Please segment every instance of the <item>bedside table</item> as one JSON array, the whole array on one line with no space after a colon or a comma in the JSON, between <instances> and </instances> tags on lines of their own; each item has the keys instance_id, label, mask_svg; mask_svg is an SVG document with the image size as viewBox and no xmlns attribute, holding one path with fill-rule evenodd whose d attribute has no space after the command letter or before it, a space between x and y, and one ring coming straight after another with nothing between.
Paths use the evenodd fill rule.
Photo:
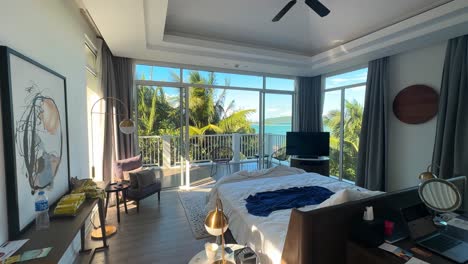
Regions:
<instances>
[{"instance_id":1,"label":"bedside table","mask_svg":"<svg viewBox=\"0 0 468 264\"><path fill-rule=\"evenodd\" d=\"M189 262L189 264L212 264L215 260L219 260L222 258L221 251L221 246L217 251L215 259L209 261L204 250L201 251L192 258ZM225 258L230 261L234 263L235 263L234 256L234 251L240 249L244 248L246 246L235 244L226 244L225 247L227 247L231 248L233 252L231 254L225 253Z\"/></svg>"}]
</instances>

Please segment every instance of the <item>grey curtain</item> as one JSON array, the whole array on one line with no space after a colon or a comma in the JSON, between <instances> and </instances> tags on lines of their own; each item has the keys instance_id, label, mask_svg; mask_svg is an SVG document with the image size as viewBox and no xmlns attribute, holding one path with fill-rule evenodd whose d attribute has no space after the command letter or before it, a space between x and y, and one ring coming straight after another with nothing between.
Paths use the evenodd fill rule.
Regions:
<instances>
[{"instance_id":1,"label":"grey curtain","mask_svg":"<svg viewBox=\"0 0 468 264\"><path fill-rule=\"evenodd\" d=\"M372 190L377 190L386 191L386 185L387 147L388 113L388 58L387 57L369 62L368 69L367 86L360 139L359 142L359 148L356 185Z\"/></svg>"},{"instance_id":2,"label":"grey curtain","mask_svg":"<svg viewBox=\"0 0 468 264\"><path fill-rule=\"evenodd\" d=\"M298 115L299 131L304 132L318 132L322 131L322 95L321 80L321 76L317 76L313 77L297 77L298 83Z\"/></svg>"},{"instance_id":3,"label":"grey curtain","mask_svg":"<svg viewBox=\"0 0 468 264\"><path fill-rule=\"evenodd\" d=\"M124 134L119 131L118 125L125 117L131 117L131 113L125 110L131 111L132 107L132 92L133 84L132 63L130 59L126 58L114 57L104 41L101 51L101 77L100 84L104 92L104 97L112 97L121 100L125 105L125 107L119 102L112 100L106 100L106 110L104 131L103 166L103 181L111 181L113 177L113 164L116 159L123 159L133 156L133 136Z\"/></svg>"},{"instance_id":4,"label":"grey curtain","mask_svg":"<svg viewBox=\"0 0 468 264\"><path fill-rule=\"evenodd\" d=\"M441 87L436 134L433 156L434 171L440 178L449 178L460 175L468 175L468 34L454 39L449 40L446 52Z\"/></svg>"}]
</instances>

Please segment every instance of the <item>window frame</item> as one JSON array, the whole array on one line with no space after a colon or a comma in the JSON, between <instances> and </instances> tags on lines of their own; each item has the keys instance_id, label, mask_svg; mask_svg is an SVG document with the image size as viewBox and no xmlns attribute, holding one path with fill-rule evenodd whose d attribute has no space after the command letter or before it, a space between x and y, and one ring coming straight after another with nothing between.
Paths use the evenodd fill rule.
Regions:
<instances>
[{"instance_id":1,"label":"window frame","mask_svg":"<svg viewBox=\"0 0 468 264\"><path fill-rule=\"evenodd\" d=\"M322 101L322 110L325 101L325 97L327 92L340 91L340 144L339 149L339 171L338 180L343 181L350 183L355 184L355 182L345 179L343 179L343 165L344 155L343 151L344 147L344 129L345 105L345 92L350 89L364 86L367 93L367 81L359 83L349 85L345 85L332 88L326 90L326 79L335 76L367 68L369 66L365 64L356 66L342 70L329 73L322 75L321 82L323 96Z\"/></svg>"},{"instance_id":2,"label":"window frame","mask_svg":"<svg viewBox=\"0 0 468 264\"><path fill-rule=\"evenodd\" d=\"M284 94L291 95L292 99L292 107L291 131L295 131L297 124L297 113L298 109L296 104L297 100L297 77L289 75L275 74L257 72L232 69L181 64L154 61L140 60L133 60L133 76L136 76L136 65L142 65L164 67L178 68L180 73L180 82L167 82L148 80L137 80L135 77L133 84L133 90L134 98L136 98L137 86L150 86L173 87L181 88L186 94L186 100L188 100L188 93L185 92L192 87L221 89L251 91L259 92L259 124L261 128L259 132L259 140L263 143L265 130L264 126L265 112L265 96L268 94ZM205 71L237 74L258 76L262 78L262 88L255 88L228 86L216 85L198 84L184 83L184 70ZM289 79L294 80L294 87L292 91L282 90L266 89L266 79L267 77ZM259 149L261 162L263 165L263 160L264 147ZM135 117L138 121L138 111L135 111ZM188 123L188 115L186 115L186 123ZM134 136L138 137L137 132Z\"/></svg>"},{"instance_id":3,"label":"window frame","mask_svg":"<svg viewBox=\"0 0 468 264\"><path fill-rule=\"evenodd\" d=\"M135 83L142 85L148 85L171 86L175 86L184 88L189 87L195 87L212 88L225 89L246 90L276 93L291 94L296 94L297 78L296 76L278 74L274 74L240 70L219 68L215 67L198 66L194 65L178 64L163 62L140 60L134 60L134 71L137 64L138 65L143 65L163 67L180 68L180 82L165 82L161 81L139 80L135 79ZM184 82L184 77L183 70L205 71L232 74L237 74L255 76L262 77L263 81L263 86L260 88L253 88L234 86L212 85L201 84L197 85ZM295 81L294 89L290 91L269 89L266 88L266 77L290 79Z\"/></svg>"}]
</instances>

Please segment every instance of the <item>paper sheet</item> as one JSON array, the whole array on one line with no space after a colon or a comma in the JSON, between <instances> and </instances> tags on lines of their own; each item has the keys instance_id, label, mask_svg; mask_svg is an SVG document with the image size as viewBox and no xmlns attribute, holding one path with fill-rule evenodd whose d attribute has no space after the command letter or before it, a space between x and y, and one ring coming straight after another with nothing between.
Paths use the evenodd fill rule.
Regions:
<instances>
[{"instance_id":1,"label":"paper sheet","mask_svg":"<svg viewBox=\"0 0 468 264\"><path fill-rule=\"evenodd\" d=\"M1 263L9 257L11 256L25 244L29 239L26 239L24 240L8 241L1 245L0 248L0 261Z\"/></svg>"},{"instance_id":2,"label":"paper sheet","mask_svg":"<svg viewBox=\"0 0 468 264\"><path fill-rule=\"evenodd\" d=\"M458 218L454 218L447 222L447 224L461 229L466 230L468 231L468 221L463 220L463 219Z\"/></svg>"},{"instance_id":3,"label":"paper sheet","mask_svg":"<svg viewBox=\"0 0 468 264\"><path fill-rule=\"evenodd\" d=\"M413 257L407 262L405 263L408 264L428 264L430 263L421 260L414 257Z\"/></svg>"}]
</instances>

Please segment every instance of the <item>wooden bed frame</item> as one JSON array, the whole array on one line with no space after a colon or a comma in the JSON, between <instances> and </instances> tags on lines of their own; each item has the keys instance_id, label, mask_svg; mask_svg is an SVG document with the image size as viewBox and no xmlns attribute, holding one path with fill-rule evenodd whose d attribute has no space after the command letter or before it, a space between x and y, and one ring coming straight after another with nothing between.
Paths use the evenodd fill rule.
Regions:
<instances>
[{"instance_id":1,"label":"wooden bed frame","mask_svg":"<svg viewBox=\"0 0 468 264\"><path fill-rule=\"evenodd\" d=\"M373 206L376 217L384 217L391 214L399 213L399 209L405 207L413 205L421 202L418 193L417 187L395 192L389 193L357 201L305 212L294 209L292 211L282 254L282 264L311 264L346 263L346 246L351 230L353 221L361 219L366 206Z\"/></svg>"}]
</instances>

